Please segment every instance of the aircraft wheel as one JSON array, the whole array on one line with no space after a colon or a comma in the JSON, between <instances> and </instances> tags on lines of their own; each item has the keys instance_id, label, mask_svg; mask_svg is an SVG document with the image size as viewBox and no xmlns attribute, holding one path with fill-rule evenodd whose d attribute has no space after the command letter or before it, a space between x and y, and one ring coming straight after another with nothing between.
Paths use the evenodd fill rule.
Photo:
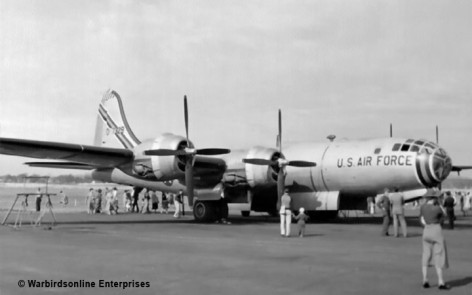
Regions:
<instances>
[{"instance_id":1,"label":"aircraft wheel","mask_svg":"<svg viewBox=\"0 0 472 295\"><path fill-rule=\"evenodd\" d=\"M216 206L215 202L203 201L198 201L194 203L193 209L194 217L196 221L203 222L207 222L215 220L215 212Z\"/></svg>"},{"instance_id":2,"label":"aircraft wheel","mask_svg":"<svg viewBox=\"0 0 472 295\"><path fill-rule=\"evenodd\" d=\"M250 215L250 211L241 211L241 215L244 217L249 217Z\"/></svg>"}]
</instances>

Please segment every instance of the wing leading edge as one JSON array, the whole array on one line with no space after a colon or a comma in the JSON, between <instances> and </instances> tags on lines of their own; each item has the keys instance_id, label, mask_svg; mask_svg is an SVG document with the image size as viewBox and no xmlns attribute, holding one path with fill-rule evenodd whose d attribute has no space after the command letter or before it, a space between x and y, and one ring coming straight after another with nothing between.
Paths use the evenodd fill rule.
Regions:
<instances>
[{"instance_id":1,"label":"wing leading edge","mask_svg":"<svg viewBox=\"0 0 472 295\"><path fill-rule=\"evenodd\" d=\"M37 163L28 163L29 166L63 168L68 165L73 169L82 169L109 168L116 167L127 163L134 158L133 151L126 149L100 147L76 144L19 139L7 138L0 138L0 154L20 156L33 158L44 159L64 160L68 162L61 164L51 162ZM39 164L50 164L45 166Z\"/></svg>"}]
</instances>

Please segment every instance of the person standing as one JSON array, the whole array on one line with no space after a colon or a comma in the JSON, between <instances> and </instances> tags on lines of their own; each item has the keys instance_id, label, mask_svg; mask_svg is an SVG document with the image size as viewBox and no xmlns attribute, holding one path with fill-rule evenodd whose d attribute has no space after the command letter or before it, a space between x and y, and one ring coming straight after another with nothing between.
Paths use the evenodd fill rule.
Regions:
<instances>
[{"instance_id":1,"label":"person standing","mask_svg":"<svg viewBox=\"0 0 472 295\"><path fill-rule=\"evenodd\" d=\"M181 190L180 189L178 193L175 197L174 200L175 212L173 216L176 218L180 218L181 216L181 210L183 199L183 191Z\"/></svg>"},{"instance_id":2,"label":"person standing","mask_svg":"<svg viewBox=\"0 0 472 295\"><path fill-rule=\"evenodd\" d=\"M281 205L279 213L280 213L280 224L281 236L290 237L291 222L292 214L290 207L291 205L291 198L289 194L289 190L285 189L283 194L281 198Z\"/></svg>"},{"instance_id":3,"label":"person standing","mask_svg":"<svg viewBox=\"0 0 472 295\"><path fill-rule=\"evenodd\" d=\"M377 202L377 205L380 210L381 208L383 218L382 231L382 236L389 236L388 230L390 223L390 213L391 205L390 200L388 196L389 192L389 188L385 188L384 190L384 194L382 195L381 196Z\"/></svg>"},{"instance_id":4,"label":"person standing","mask_svg":"<svg viewBox=\"0 0 472 295\"><path fill-rule=\"evenodd\" d=\"M446 290L450 289L450 286L445 284L443 277L443 269L447 269L449 266L447 249L445 240L442 233L441 224L444 220L445 212L440 206L436 196L432 195L426 197L426 203L423 204L420 209L420 221L424 226L422 238L423 249L422 256L422 264L423 288L428 288L430 287L427 276L428 266L435 266L438 279L438 288L441 290Z\"/></svg>"},{"instance_id":5,"label":"person standing","mask_svg":"<svg viewBox=\"0 0 472 295\"><path fill-rule=\"evenodd\" d=\"M297 220L299 237L301 237L303 238L305 234L305 231L306 223L309 219L308 215L305 214L305 210L302 206L299 210L299 214L296 216L293 217Z\"/></svg>"},{"instance_id":6,"label":"person standing","mask_svg":"<svg viewBox=\"0 0 472 295\"><path fill-rule=\"evenodd\" d=\"M35 197L36 212L40 212L41 210L42 195L41 190L39 187L37 190L37 193Z\"/></svg>"},{"instance_id":7,"label":"person standing","mask_svg":"<svg viewBox=\"0 0 472 295\"><path fill-rule=\"evenodd\" d=\"M61 190L59 194L60 202L61 205L62 203L64 207L67 206L68 202L68 198L66 194L65 194L63 190Z\"/></svg>"},{"instance_id":8,"label":"person standing","mask_svg":"<svg viewBox=\"0 0 472 295\"><path fill-rule=\"evenodd\" d=\"M151 191L151 195L152 211L153 209L154 213L157 213L158 206L159 202L158 197L155 191Z\"/></svg>"},{"instance_id":9,"label":"person standing","mask_svg":"<svg viewBox=\"0 0 472 295\"><path fill-rule=\"evenodd\" d=\"M150 213L149 207L150 201L150 194L147 188L144 188L143 191L144 192L143 199L143 204L141 212L143 214Z\"/></svg>"},{"instance_id":10,"label":"person standing","mask_svg":"<svg viewBox=\"0 0 472 295\"><path fill-rule=\"evenodd\" d=\"M111 193L110 211L111 214L118 214L119 205L118 196L118 192L116 187L114 187Z\"/></svg>"},{"instance_id":11,"label":"person standing","mask_svg":"<svg viewBox=\"0 0 472 295\"><path fill-rule=\"evenodd\" d=\"M160 213L162 214L164 209L166 214L168 214L169 202L169 201L165 192L162 192L161 202Z\"/></svg>"},{"instance_id":12,"label":"person standing","mask_svg":"<svg viewBox=\"0 0 472 295\"><path fill-rule=\"evenodd\" d=\"M134 212L139 213L138 198L139 200L139 190L132 189L131 193L132 195L132 201L131 212Z\"/></svg>"},{"instance_id":13,"label":"person standing","mask_svg":"<svg viewBox=\"0 0 472 295\"><path fill-rule=\"evenodd\" d=\"M451 195L451 192L447 191L449 192L446 192L446 197L444 200L444 201L443 205L446 211L447 216L449 221L449 229L454 229L454 222L455 218L454 209L455 203L454 199Z\"/></svg>"},{"instance_id":14,"label":"person standing","mask_svg":"<svg viewBox=\"0 0 472 295\"><path fill-rule=\"evenodd\" d=\"M101 213L102 197L102 189L98 189L97 194L95 194L94 199L95 200L94 203L95 207L94 208L94 213Z\"/></svg>"},{"instance_id":15,"label":"person standing","mask_svg":"<svg viewBox=\"0 0 472 295\"><path fill-rule=\"evenodd\" d=\"M371 215L374 215L375 213L375 205L374 200L372 196L368 196L370 197L367 197L367 213Z\"/></svg>"},{"instance_id":16,"label":"person standing","mask_svg":"<svg viewBox=\"0 0 472 295\"><path fill-rule=\"evenodd\" d=\"M403 235L406 239L407 235L407 226L404 215L404 198L403 194L399 192L399 188L395 186L395 192L390 194L389 197L392 207L393 224L394 234L395 237L398 237L398 233L399 223L400 223Z\"/></svg>"},{"instance_id":17,"label":"person standing","mask_svg":"<svg viewBox=\"0 0 472 295\"><path fill-rule=\"evenodd\" d=\"M465 218L466 215L465 206L464 207L465 203L464 195L461 192L460 197L460 210Z\"/></svg>"},{"instance_id":18,"label":"person standing","mask_svg":"<svg viewBox=\"0 0 472 295\"><path fill-rule=\"evenodd\" d=\"M93 214L94 212L94 192L93 188L90 188L88 193L86 197L86 205L88 209L87 208L87 213L89 214Z\"/></svg>"}]
</instances>

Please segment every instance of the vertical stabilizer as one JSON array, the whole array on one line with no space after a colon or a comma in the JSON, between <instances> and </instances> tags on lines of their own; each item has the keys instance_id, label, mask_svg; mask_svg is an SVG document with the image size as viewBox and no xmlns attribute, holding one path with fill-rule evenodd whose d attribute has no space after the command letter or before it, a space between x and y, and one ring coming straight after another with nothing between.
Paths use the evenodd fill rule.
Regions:
<instances>
[{"instance_id":1,"label":"vertical stabilizer","mask_svg":"<svg viewBox=\"0 0 472 295\"><path fill-rule=\"evenodd\" d=\"M112 142L116 142L116 140L125 148L130 149L141 143L134 134L128 124L124 111L123 105L120 96L114 91L108 90L104 95L99 106L96 128L94 143L96 146L108 145Z\"/></svg>"}]
</instances>

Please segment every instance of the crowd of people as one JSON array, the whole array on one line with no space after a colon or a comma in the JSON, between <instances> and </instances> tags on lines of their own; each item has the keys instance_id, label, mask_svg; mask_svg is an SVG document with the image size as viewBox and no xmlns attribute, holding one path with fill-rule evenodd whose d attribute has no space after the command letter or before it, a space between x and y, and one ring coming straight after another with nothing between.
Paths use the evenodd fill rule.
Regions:
<instances>
[{"instance_id":1,"label":"crowd of people","mask_svg":"<svg viewBox=\"0 0 472 295\"><path fill-rule=\"evenodd\" d=\"M422 260L423 288L429 288L430 286L428 279L428 267L435 267L438 280L438 288L441 290L447 290L451 287L444 283L443 270L449 268L448 255L445 238L442 232L443 225L447 222L447 228L453 230L455 226L455 209L458 204L463 217L467 216L467 212L471 210L472 197L470 192L433 191L427 193L422 199L414 202L413 206L420 206L420 221L423 226L422 243L423 247ZM376 204L382 213L383 221L381 234L384 236L389 236L390 218L393 218L393 236L398 237L399 230L398 225L401 224L402 233L404 237L407 237L407 225L404 216L404 207L405 203L403 194L398 192L398 187L392 194L387 187L382 195L381 195ZM368 204L368 211L370 212L370 204Z\"/></svg>"},{"instance_id":2,"label":"crowd of people","mask_svg":"<svg viewBox=\"0 0 472 295\"><path fill-rule=\"evenodd\" d=\"M110 215L113 215L121 213L143 213L141 214L155 213L168 214L171 205L174 205L175 209L174 217L179 218L181 215L183 195L182 191L175 195L168 193L149 190L145 188L141 191L136 191L133 189L126 189L121 194L121 205L118 190L115 186L113 189L105 188L103 191L101 188L95 189L90 187L85 200L88 214L95 214L102 213Z\"/></svg>"}]
</instances>

